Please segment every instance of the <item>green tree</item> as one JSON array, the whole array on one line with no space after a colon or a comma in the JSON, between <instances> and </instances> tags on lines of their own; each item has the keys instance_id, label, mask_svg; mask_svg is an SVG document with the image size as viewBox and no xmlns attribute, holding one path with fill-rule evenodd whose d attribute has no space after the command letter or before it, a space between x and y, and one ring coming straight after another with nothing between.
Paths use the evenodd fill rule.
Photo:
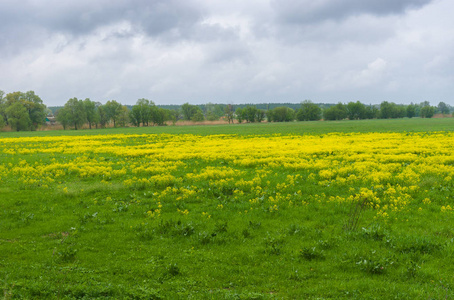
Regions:
<instances>
[{"instance_id":1,"label":"green tree","mask_svg":"<svg viewBox=\"0 0 454 300\"><path fill-rule=\"evenodd\" d=\"M142 122L143 126L148 126L150 122L152 123L153 114L152 110L156 107L155 106L154 102L144 98L142 98L137 100L133 114L135 118L135 123L139 123Z\"/></svg>"},{"instance_id":2,"label":"green tree","mask_svg":"<svg viewBox=\"0 0 454 300\"><path fill-rule=\"evenodd\" d=\"M309 100L305 100L302 104L301 102L301 107L296 113L296 119L299 121L313 121L320 120L321 118L321 108L317 105L313 103Z\"/></svg>"},{"instance_id":3,"label":"green tree","mask_svg":"<svg viewBox=\"0 0 454 300\"><path fill-rule=\"evenodd\" d=\"M122 105L118 102L114 100L110 100L104 105L106 114L108 120L113 122L114 127L116 127L117 124L116 124L119 117L122 112Z\"/></svg>"},{"instance_id":4,"label":"green tree","mask_svg":"<svg viewBox=\"0 0 454 300\"><path fill-rule=\"evenodd\" d=\"M103 105L99 102L96 103L98 116L100 126L103 128L106 127L106 126L109 121L105 105Z\"/></svg>"},{"instance_id":5,"label":"green tree","mask_svg":"<svg viewBox=\"0 0 454 300\"><path fill-rule=\"evenodd\" d=\"M420 116L423 118L431 118L433 117L435 112L435 108L432 106L425 106L421 108L420 112Z\"/></svg>"},{"instance_id":6,"label":"green tree","mask_svg":"<svg viewBox=\"0 0 454 300\"><path fill-rule=\"evenodd\" d=\"M264 121L265 117L266 117L266 113L265 111L261 109L257 109L256 114L256 121L260 123L260 122Z\"/></svg>"},{"instance_id":7,"label":"green tree","mask_svg":"<svg viewBox=\"0 0 454 300\"><path fill-rule=\"evenodd\" d=\"M67 119L65 123L73 125L75 130L79 129L86 123L87 119L83 100L80 100L76 98L70 98L66 103L62 109L64 110L59 118L60 121L62 117Z\"/></svg>"},{"instance_id":8,"label":"green tree","mask_svg":"<svg viewBox=\"0 0 454 300\"><path fill-rule=\"evenodd\" d=\"M245 109L244 107L245 119L248 123L252 123L256 121L257 109L256 107L248 105Z\"/></svg>"},{"instance_id":9,"label":"green tree","mask_svg":"<svg viewBox=\"0 0 454 300\"><path fill-rule=\"evenodd\" d=\"M129 111L127 107L128 106L122 105L121 106L119 110L117 121L118 126L122 127L126 127L129 123Z\"/></svg>"},{"instance_id":10,"label":"green tree","mask_svg":"<svg viewBox=\"0 0 454 300\"><path fill-rule=\"evenodd\" d=\"M25 93L19 92L8 93L2 101L1 106L4 108L0 110L6 123L10 124L8 115L6 112L7 108L11 107L13 104L18 103L24 107L28 115L29 122L27 122L29 127L25 129L21 128L20 130L35 130L41 125L45 123L46 111L46 107L40 97L36 95L33 91L29 91ZM14 113L10 110L8 110L10 115ZM19 107L18 105L14 105L15 109ZM17 123L17 119L13 121Z\"/></svg>"},{"instance_id":11,"label":"green tree","mask_svg":"<svg viewBox=\"0 0 454 300\"><path fill-rule=\"evenodd\" d=\"M152 120L154 125L162 126L166 124L166 121L171 119L171 115L172 115L171 111L166 109L160 108L159 108L155 106L152 110Z\"/></svg>"},{"instance_id":12,"label":"green tree","mask_svg":"<svg viewBox=\"0 0 454 300\"><path fill-rule=\"evenodd\" d=\"M56 111L56 120L62 125L64 130L68 129L66 128L70 125L69 121L70 122L69 110L64 107L62 107Z\"/></svg>"},{"instance_id":13,"label":"green tree","mask_svg":"<svg viewBox=\"0 0 454 300\"><path fill-rule=\"evenodd\" d=\"M92 124L95 124L97 128L97 125L99 117L99 116L96 109L96 103L88 98L86 98L83 102L86 118L89 125L89 129L92 129Z\"/></svg>"},{"instance_id":14,"label":"green tree","mask_svg":"<svg viewBox=\"0 0 454 300\"><path fill-rule=\"evenodd\" d=\"M37 95L36 95L34 91L28 91L22 95L21 100L22 105L26 108L29 115L30 121L30 130L35 130L41 125L45 124L46 112L46 107L43 103L42 99Z\"/></svg>"},{"instance_id":15,"label":"green tree","mask_svg":"<svg viewBox=\"0 0 454 300\"><path fill-rule=\"evenodd\" d=\"M362 119L366 119L366 106L358 101L356 102L349 102L347 105L347 116L349 120L355 120Z\"/></svg>"},{"instance_id":16,"label":"green tree","mask_svg":"<svg viewBox=\"0 0 454 300\"><path fill-rule=\"evenodd\" d=\"M406 107L406 115L408 118L412 118L416 116L416 105L412 103Z\"/></svg>"},{"instance_id":17,"label":"green tree","mask_svg":"<svg viewBox=\"0 0 454 300\"><path fill-rule=\"evenodd\" d=\"M401 105L398 105L392 102L383 101L380 105L380 118L384 119L395 118L402 118L406 116L406 107Z\"/></svg>"},{"instance_id":18,"label":"green tree","mask_svg":"<svg viewBox=\"0 0 454 300\"><path fill-rule=\"evenodd\" d=\"M234 110L232 105L230 104L229 104L225 106L224 111L225 116L228 121L229 125L231 123L233 123L234 117Z\"/></svg>"},{"instance_id":19,"label":"green tree","mask_svg":"<svg viewBox=\"0 0 454 300\"><path fill-rule=\"evenodd\" d=\"M243 108L237 108L235 111L235 116L238 122L238 123L242 123L246 118L245 109Z\"/></svg>"},{"instance_id":20,"label":"green tree","mask_svg":"<svg viewBox=\"0 0 454 300\"><path fill-rule=\"evenodd\" d=\"M267 118L269 122L289 122L294 120L295 118L295 114L294 110L288 107L282 106L278 107L276 107L272 109L267 112Z\"/></svg>"},{"instance_id":21,"label":"green tree","mask_svg":"<svg viewBox=\"0 0 454 300\"><path fill-rule=\"evenodd\" d=\"M443 102L440 102L437 107L440 113L445 114L449 114L450 112L450 106Z\"/></svg>"},{"instance_id":22,"label":"green tree","mask_svg":"<svg viewBox=\"0 0 454 300\"><path fill-rule=\"evenodd\" d=\"M323 113L325 121L326 120L342 120L346 118L347 118L347 109L345 105L339 102L339 103L329 108L325 109Z\"/></svg>"},{"instance_id":23,"label":"green tree","mask_svg":"<svg viewBox=\"0 0 454 300\"><path fill-rule=\"evenodd\" d=\"M135 126L140 127L140 123L142 122L142 116L140 107L138 105L134 105L131 110L129 114L130 114L130 119L131 123Z\"/></svg>"},{"instance_id":24,"label":"green tree","mask_svg":"<svg viewBox=\"0 0 454 300\"><path fill-rule=\"evenodd\" d=\"M196 111L192 116L191 121L196 122L200 122L204 120L203 112L202 112L200 108L196 107L198 108Z\"/></svg>"},{"instance_id":25,"label":"green tree","mask_svg":"<svg viewBox=\"0 0 454 300\"><path fill-rule=\"evenodd\" d=\"M188 104L190 103L186 103L181 106L181 108L184 121L185 120L190 120L194 121L194 119L199 120L204 120L199 116L202 115L203 117L203 113L199 106ZM197 117L194 116L197 114Z\"/></svg>"},{"instance_id":26,"label":"green tree","mask_svg":"<svg viewBox=\"0 0 454 300\"><path fill-rule=\"evenodd\" d=\"M11 127L12 130L20 131L27 130L30 128L31 122L28 112L25 106L24 106L18 101L14 102L6 108L6 113L8 117L8 123Z\"/></svg>"},{"instance_id":27,"label":"green tree","mask_svg":"<svg viewBox=\"0 0 454 300\"><path fill-rule=\"evenodd\" d=\"M181 107L183 118L183 120L191 120L191 119L193 115L193 105L191 105L188 103L184 103Z\"/></svg>"},{"instance_id":28,"label":"green tree","mask_svg":"<svg viewBox=\"0 0 454 300\"><path fill-rule=\"evenodd\" d=\"M367 119L373 119L378 118L379 114L379 111L377 107L370 105L369 105L365 107L365 114Z\"/></svg>"},{"instance_id":29,"label":"green tree","mask_svg":"<svg viewBox=\"0 0 454 300\"><path fill-rule=\"evenodd\" d=\"M205 112L206 118L208 121L212 121L219 120L220 116L219 115L219 105L208 102L210 103L205 104ZM221 117L222 115L222 109L221 111Z\"/></svg>"}]
</instances>

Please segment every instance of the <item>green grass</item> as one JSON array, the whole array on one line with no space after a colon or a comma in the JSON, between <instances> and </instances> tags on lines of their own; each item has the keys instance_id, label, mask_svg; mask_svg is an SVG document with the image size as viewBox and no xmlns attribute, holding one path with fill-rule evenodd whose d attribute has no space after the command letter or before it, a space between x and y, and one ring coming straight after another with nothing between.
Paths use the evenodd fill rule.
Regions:
<instances>
[{"instance_id":1,"label":"green grass","mask_svg":"<svg viewBox=\"0 0 454 300\"><path fill-rule=\"evenodd\" d=\"M253 211L247 194L237 202L233 197L234 187L217 187L204 180L196 183L183 180L170 186L198 190L197 194L184 200L175 201L176 194L162 195L162 212L159 218L147 218L147 211L158 209L157 198L166 189L166 185L153 188L124 188L119 179L102 184L99 177L82 179L70 174L51 189L33 188L18 184L15 178L1 178L0 193L0 295L5 299L275 299L449 299L454 298L454 218L452 214L441 215L437 206L417 212L423 198L429 197L435 202L454 197L453 185L436 185L438 178L424 178L420 184L428 192L411 194L416 200L395 219L385 222L374 220L375 210L367 209L362 212L358 226L345 230L344 224L353 218L350 205L314 200L308 205L283 205L271 213L268 203L260 203ZM211 126L178 126L72 131L1 133L0 137L67 135L168 133L173 134L237 134L242 135L265 134L324 134L330 132L383 132L450 131L454 128L454 118L444 119L419 119L227 125ZM319 194L348 196L348 187L322 186L308 179L309 173L301 171L302 179L285 193L292 195L303 189L306 198ZM276 196L276 186L295 173L277 166L268 182L261 185L267 196ZM49 163L54 159L69 160L75 158L68 154L36 154L13 159L25 159L30 163ZM189 171L223 163L194 159L186 162L186 168L173 172L178 179ZM244 166L244 180L252 180L255 170ZM0 153L0 164L7 166L13 157ZM114 161L119 158L107 153L102 160ZM190 211L188 215L177 213L177 209Z\"/></svg>"}]
</instances>

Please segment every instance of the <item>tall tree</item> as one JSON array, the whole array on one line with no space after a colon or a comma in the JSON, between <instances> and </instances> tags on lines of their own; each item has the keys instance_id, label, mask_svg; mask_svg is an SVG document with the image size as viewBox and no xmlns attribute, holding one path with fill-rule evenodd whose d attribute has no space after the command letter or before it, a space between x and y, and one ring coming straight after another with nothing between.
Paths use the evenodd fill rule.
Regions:
<instances>
[{"instance_id":1,"label":"tall tree","mask_svg":"<svg viewBox=\"0 0 454 300\"><path fill-rule=\"evenodd\" d=\"M30 127L31 121L27 110L25 106L24 106L18 101L14 102L6 108L6 113L8 116L8 123L11 127L14 130L19 131L28 130Z\"/></svg>"},{"instance_id":2,"label":"tall tree","mask_svg":"<svg viewBox=\"0 0 454 300\"><path fill-rule=\"evenodd\" d=\"M317 105L313 103L309 100L305 100L305 101L301 103L301 107L296 113L296 119L299 121L313 121L320 120L321 118L321 108Z\"/></svg>"},{"instance_id":3,"label":"tall tree","mask_svg":"<svg viewBox=\"0 0 454 300\"><path fill-rule=\"evenodd\" d=\"M240 123L241 123L246 119L246 115L245 110L244 108L237 108L235 111L235 116L239 124Z\"/></svg>"},{"instance_id":4,"label":"tall tree","mask_svg":"<svg viewBox=\"0 0 454 300\"><path fill-rule=\"evenodd\" d=\"M97 109L100 126L103 128L106 126L109 121L109 120L106 109L105 105L100 104L102 103L97 102L96 105L97 105Z\"/></svg>"},{"instance_id":5,"label":"tall tree","mask_svg":"<svg viewBox=\"0 0 454 300\"><path fill-rule=\"evenodd\" d=\"M112 121L114 126L115 127L116 127L116 123L120 115L122 105L116 101L114 100L110 100L104 105L107 117L107 119Z\"/></svg>"},{"instance_id":6,"label":"tall tree","mask_svg":"<svg viewBox=\"0 0 454 300\"><path fill-rule=\"evenodd\" d=\"M64 106L64 107L60 109L65 111L58 113L62 115L58 118L61 120L61 118L67 118L65 123L73 125L75 130L79 129L85 124L87 120L83 101L76 98L71 98L66 102Z\"/></svg>"},{"instance_id":7,"label":"tall tree","mask_svg":"<svg viewBox=\"0 0 454 300\"><path fill-rule=\"evenodd\" d=\"M40 124L41 125L45 123L46 113L46 107L43 103L42 99L37 95L36 95L34 91L28 91L22 95L21 100L22 104L26 107L30 120L30 130L36 130Z\"/></svg>"},{"instance_id":8,"label":"tall tree","mask_svg":"<svg viewBox=\"0 0 454 300\"><path fill-rule=\"evenodd\" d=\"M347 109L345 105L339 102L339 103L329 108L325 109L323 113L325 121L326 120L342 120L346 118L347 118Z\"/></svg>"},{"instance_id":9,"label":"tall tree","mask_svg":"<svg viewBox=\"0 0 454 300\"><path fill-rule=\"evenodd\" d=\"M450 106L443 102L440 102L437 107L440 112L440 113L445 114L449 114L450 112Z\"/></svg>"},{"instance_id":10,"label":"tall tree","mask_svg":"<svg viewBox=\"0 0 454 300\"><path fill-rule=\"evenodd\" d=\"M227 119L229 123L233 123L234 115L233 106L231 104L227 104L229 105L226 105L224 110L225 114L225 116Z\"/></svg>"},{"instance_id":11,"label":"tall tree","mask_svg":"<svg viewBox=\"0 0 454 300\"><path fill-rule=\"evenodd\" d=\"M56 120L62 125L64 130L66 130L66 128L70 125L69 121L70 123L69 109L65 109L65 107L62 107L56 111Z\"/></svg>"},{"instance_id":12,"label":"tall tree","mask_svg":"<svg viewBox=\"0 0 454 300\"><path fill-rule=\"evenodd\" d=\"M366 119L366 106L358 101L356 102L349 102L347 105L347 116L349 120L355 120L362 119Z\"/></svg>"},{"instance_id":13,"label":"tall tree","mask_svg":"<svg viewBox=\"0 0 454 300\"><path fill-rule=\"evenodd\" d=\"M412 103L406 107L406 115L408 118L412 118L416 116L416 105L415 105Z\"/></svg>"},{"instance_id":14,"label":"tall tree","mask_svg":"<svg viewBox=\"0 0 454 300\"><path fill-rule=\"evenodd\" d=\"M25 93L19 92L8 93L2 101L3 110L2 110L5 121L9 124L9 115L14 115L15 120L14 120L17 124L28 124L28 128L24 129L19 125L20 130L36 130L40 124L41 125L45 123L46 111L46 107L40 97L36 95L33 91L29 91ZM26 121L17 123L17 116L12 110L7 108L12 107L18 108L19 106L15 104L18 103L25 108L29 121L25 122ZM8 110L9 114L5 112ZM20 111L23 112L22 108Z\"/></svg>"},{"instance_id":15,"label":"tall tree","mask_svg":"<svg viewBox=\"0 0 454 300\"><path fill-rule=\"evenodd\" d=\"M435 112L435 108L433 106L427 105L429 106L424 106L421 108L420 115L423 118L431 118L433 117Z\"/></svg>"},{"instance_id":16,"label":"tall tree","mask_svg":"<svg viewBox=\"0 0 454 300\"><path fill-rule=\"evenodd\" d=\"M129 111L126 105L121 105L119 114L118 115L117 122L118 126L122 127L126 127L129 122Z\"/></svg>"},{"instance_id":17,"label":"tall tree","mask_svg":"<svg viewBox=\"0 0 454 300\"><path fill-rule=\"evenodd\" d=\"M282 106L278 107L276 107L272 109L267 112L267 118L269 122L289 122L294 120L295 118L295 113L293 109L288 107Z\"/></svg>"},{"instance_id":18,"label":"tall tree","mask_svg":"<svg viewBox=\"0 0 454 300\"><path fill-rule=\"evenodd\" d=\"M97 126L98 120L98 115L96 109L96 103L88 98L86 98L83 102L83 104L87 121L89 125L89 129L92 129L92 124L96 124Z\"/></svg>"}]
</instances>

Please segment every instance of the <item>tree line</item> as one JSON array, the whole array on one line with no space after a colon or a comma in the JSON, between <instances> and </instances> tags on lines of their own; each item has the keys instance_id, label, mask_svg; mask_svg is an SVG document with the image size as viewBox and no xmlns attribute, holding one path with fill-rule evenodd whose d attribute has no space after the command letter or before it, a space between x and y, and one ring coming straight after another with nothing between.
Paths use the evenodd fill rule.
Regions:
<instances>
[{"instance_id":1,"label":"tree line","mask_svg":"<svg viewBox=\"0 0 454 300\"><path fill-rule=\"evenodd\" d=\"M72 128L76 130L88 125L89 128L103 128L109 126L119 127L130 126L162 126L170 122L174 124L179 120L198 122L206 120L211 121L223 119L231 123L235 121L239 123L264 122L316 121L321 120L340 120L383 119L412 117L432 118L435 113L450 114L454 108L441 101L437 106L432 106L426 101L418 104L402 105L391 102L385 101L378 105L366 105L358 101L354 102L331 104L316 104L307 99L299 104L278 104L274 103L253 105L249 104L236 105L207 103L203 105L194 105L190 104L159 106L152 101L144 98L138 99L135 105L131 106L123 105L115 100L109 100L104 104L87 99L70 98L64 105L55 110L55 119L66 129ZM24 92L15 92L7 94L0 90L0 128L9 125L14 131L35 130L46 123L46 116L51 118L52 112L43 102L41 98L32 91Z\"/></svg>"}]
</instances>

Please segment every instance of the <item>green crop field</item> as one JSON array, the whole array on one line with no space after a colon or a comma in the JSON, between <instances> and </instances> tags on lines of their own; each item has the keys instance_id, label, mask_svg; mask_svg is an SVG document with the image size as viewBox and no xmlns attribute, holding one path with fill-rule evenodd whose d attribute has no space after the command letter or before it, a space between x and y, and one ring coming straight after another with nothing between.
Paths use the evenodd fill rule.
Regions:
<instances>
[{"instance_id":1,"label":"green crop field","mask_svg":"<svg viewBox=\"0 0 454 300\"><path fill-rule=\"evenodd\" d=\"M1 296L5 299L360 299L450 299L454 297L454 118L318 122L305 122L202 126L171 126L68 131L0 132L0 278Z\"/></svg>"}]
</instances>

